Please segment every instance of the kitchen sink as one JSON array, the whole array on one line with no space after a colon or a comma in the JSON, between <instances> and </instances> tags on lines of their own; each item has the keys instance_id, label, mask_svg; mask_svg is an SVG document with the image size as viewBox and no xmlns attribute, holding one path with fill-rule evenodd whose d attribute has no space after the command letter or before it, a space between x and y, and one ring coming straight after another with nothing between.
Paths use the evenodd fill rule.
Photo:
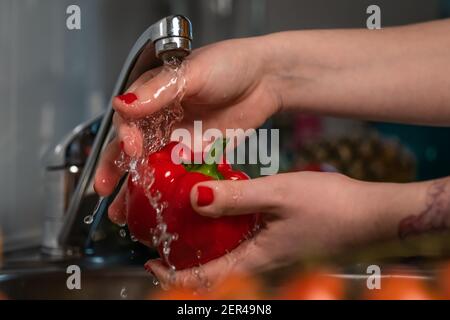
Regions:
<instances>
[{"instance_id":1,"label":"kitchen sink","mask_svg":"<svg viewBox=\"0 0 450 320\"><path fill-rule=\"evenodd\" d=\"M156 291L161 289L153 284L153 280L152 276L145 272L144 267L134 267L99 269L89 269L85 270L81 267L81 289L68 289L66 282L70 274L66 273L66 268L54 267L30 270L22 271L17 269L13 272L0 274L0 291L9 299L123 299L146 299Z\"/></svg>"},{"instance_id":2,"label":"kitchen sink","mask_svg":"<svg viewBox=\"0 0 450 320\"><path fill-rule=\"evenodd\" d=\"M160 294L162 289L154 284L154 278L143 269L143 264L149 257L148 250L139 255L137 250L131 255L120 254L96 255L76 255L62 259L52 259L41 254L37 250L6 257L4 266L0 270L0 298L17 299L149 299ZM419 279L429 287L439 287L441 281L438 275L442 273L440 268L448 264L448 241L442 241L442 237L433 237L417 242L408 242L408 246L398 242L380 244L334 257L331 264L338 268L324 269L327 277L339 278L346 283L346 299L358 299L366 286L369 274L368 267L372 265L380 266L382 278ZM254 276L263 282L265 292L271 294L276 293L282 283L286 283L294 275L307 269L315 269L314 265L329 264L330 260L319 261L303 261L269 271L259 273ZM67 280L72 274L67 272L67 267L75 264L81 269L81 289L68 289ZM226 297L234 296L234 292Z\"/></svg>"},{"instance_id":3,"label":"kitchen sink","mask_svg":"<svg viewBox=\"0 0 450 320\"><path fill-rule=\"evenodd\" d=\"M81 255L75 254L56 259L41 253L38 248L19 251L6 256L3 267L0 266L0 300L4 296L9 299L138 299L144 299L161 289L153 284L153 277L146 272L143 266L144 262L150 257L146 251L119 251L120 254L98 255ZM67 285L68 278L75 274L67 268L74 265L78 266L80 271L80 279L81 289L69 289Z\"/></svg>"}]
</instances>

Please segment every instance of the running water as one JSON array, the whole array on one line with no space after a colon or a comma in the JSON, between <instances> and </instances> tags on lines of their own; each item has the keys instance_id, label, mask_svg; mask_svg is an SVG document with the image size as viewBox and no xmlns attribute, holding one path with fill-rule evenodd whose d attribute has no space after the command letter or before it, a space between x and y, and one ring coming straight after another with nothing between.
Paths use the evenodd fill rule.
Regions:
<instances>
[{"instance_id":1,"label":"running water","mask_svg":"<svg viewBox=\"0 0 450 320\"><path fill-rule=\"evenodd\" d=\"M180 102L185 90L184 66L179 59L173 58L164 62L164 66L162 72L166 72L170 75L168 83L160 88L154 95L154 100L158 99L162 92L175 86L176 98L172 103L160 110L144 118L131 122L131 124L137 127L143 136L143 151L140 157L131 158L122 151L119 158L114 164L124 172L128 172L133 182L142 187L149 202L156 212L156 217L157 225L155 229L149 231L152 237L152 245L156 247L162 246L163 258L173 274L176 268L169 261L170 250L172 241L178 240L178 234L171 234L167 229L167 225L164 221L163 216L163 211L167 207L167 203L161 201L161 194L157 191L152 193L150 189L154 182L154 169L147 166L147 155L159 150L170 142L170 138L174 125L183 118L183 110ZM135 237L130 233L131 239L135 241Z\"/></svg>"},{"instance_id":2,"label":"running water","mask_svg":"<svg viewBox=\"0 0 450 320\"><path fill-rule=\"evenodd\" d=\"M88 225L93 223L94 219L100 208L102 204L105 199L105 197L100 197L96 205L93 210L92 214L85 216L83 220L85 224L89 224Z\"/></svg>"},{"instance_id":3,"label":"running water","mask_svg":"<svg viewBox=\"0 0 450 320\"><path fill-rule=\"evenodd\" d=\"M171 242L178 240L178 234L168 232L167 225L164 221L163 213L168 204L161 200L161 194L157 191L153 193L150 189L154 182L154 168L149 168L147 164L147 155L159 150L165 146L169 141L174 125L183 119L183 109L180 102L185 91L186 82L184 72L184 65L178 58L174 58L169 61L165 61L162 72L168 72L171 79L154 94L154 99L157 100L162 92L175 86L176 98L173 102L162 109L144 118L129 123L135 126L143 133L143 149L142 156L132 158L128 156L122 151L115 164L124 174L128 172L133 182L142 187L149 202L156 212L157 227L148 231L152 237L152 245L156 247L162 246L163 259L169 267L168 283L174 282L176 268L169 260L171 249ZM193 276L206 288L210 288L210 282L204 274L201 266L192 269ZM85 217L85 223L90 224L104 199L101 197L93 214ZM231 254L227 253L229 263L236 263ZM163 284L155 277L152 284L156 285ZM125 229L120 229L120 236L126 237ZM201 259L202 253L199 249L197 252L197 258ZM136 242L136 238L130 233L131 240ZM120 295L126 297L126 288ZM245 239L251 238L250 233ZM254 232L260 227L256 226Z\"/></svg>"}]
</instances>

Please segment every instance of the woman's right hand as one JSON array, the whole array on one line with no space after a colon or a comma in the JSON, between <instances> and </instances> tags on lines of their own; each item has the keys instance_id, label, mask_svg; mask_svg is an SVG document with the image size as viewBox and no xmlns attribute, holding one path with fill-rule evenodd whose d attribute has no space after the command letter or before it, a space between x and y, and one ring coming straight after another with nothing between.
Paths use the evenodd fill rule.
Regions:
<instances>
[{"instance_id":1,"label":"woman's right hand","mask_svg":"<svg viewBox=\"0 0 450 320\"><path fill-rule=\"evenodd\" d=\"M181 103L184 110L184 119L176 126L193 131L193 120L201 120L203 129L216 128L225 133L225 129L240 129L256 128L264 123L266 119L279 110L281 106L279 95L274 85L276 74L270 50L264 37L223 41L195 50L184 60L184 92ZM126 99L122 96L113 99L113 106L115 110L114 123L117 133L116 137L109 145L103 155L96 173L94 187L99 195L104 196L111 194L122 174L114 163L122 150L131 157L140 155L143 147L142 133L132 121L148 116L173 102L178 98L182 79L174 78L173 70L166 68L159 68L144 73L128 89ZM110 206L110 216L114 222L124 223L123 205L119 200ZM123 197L123 190L117 198Z\"/></svg>"},{"instance_id":2,"label":"woman's right hand","mask_svg":"<svg viewBox=\"0 0 450 320\"><path fill-rule=\"evenodd\" d=\"M191 191L191 205L196 212L203 216L214 218L242 215L257 212L262 212L261 229L252 238L242 242L238 247L221 257L210 261L197 268L180 270L174 273L164 265L161 259L149 260L146 264L146 269L154 273L164 287L184 287L196 289L222 281L231 273L251 273L265 271L291 265L300 259L329 256L347 250L357 248L374 241L394 238L401 229L401 221L412 220L414 225L425 229L412 229L408 227L407 231L420 231L426 229L430 214L422 217L421 212L434 201L442 205L430 213L435 215L434 222L442 223L441 216L435 212L448 212L450 207L441 204L441 199L448 199L448 193L443 192L444 186L430 189L430 182L404 184L382 183L373 183L358 181L337 173L307 172L296 172L238 181L206 181L196 184ZM208 205L198 204L199 186L212 189L212 200ZM430 193L435 194L441 192L438 200L426 197Z\"/></svg>"}]
</instances>

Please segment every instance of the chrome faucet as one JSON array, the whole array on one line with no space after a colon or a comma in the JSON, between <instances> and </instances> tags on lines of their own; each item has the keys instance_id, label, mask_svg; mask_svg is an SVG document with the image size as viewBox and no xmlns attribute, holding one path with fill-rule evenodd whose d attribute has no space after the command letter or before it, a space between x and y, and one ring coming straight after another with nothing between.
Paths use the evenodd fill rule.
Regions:
<instances>
[{"instance_id":1,"label":"chrome faucet","mask_svg":"<svg viewBox=\"0 0 450 320\"><path fill-rule=\"evenodd\" d=\"M93 194L92 186L95 170L101 154L113 136L112 121L114 111L111 106L114 97L124 92L133 81L146 71L161 65L163 61L172 57L184 58L191 52L192 28L189 19L181 15L173 15L162 19L148 28L138 39L132 48L127 58L117 81L106 112L101 118L95 119L77 127L74 131L59 144L52 149L48 157L47 172L49 176L47 189L48 203L44 228L43 251L48 254L55 255L63 255L71 245L76 222L83 221L79 216L91 213L80 210L83 199L89 191ZM90 138L93 143L88 152L83 152L83 139L88 142ZM96 228L94 224L89 228Z\"/></svg>"}]
</instances>

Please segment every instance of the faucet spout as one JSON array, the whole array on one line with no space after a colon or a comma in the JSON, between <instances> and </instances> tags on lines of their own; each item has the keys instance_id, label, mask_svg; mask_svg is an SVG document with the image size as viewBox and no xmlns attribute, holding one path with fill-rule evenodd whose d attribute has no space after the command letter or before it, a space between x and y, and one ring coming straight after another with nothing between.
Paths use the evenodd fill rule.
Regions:
<instances>
[{"instance_id":1,"label":"faucet spout","mask_svg":"<svg viewBox=\"0 0 450 320\"><path fill-rule=\"evenodd\" d=\"M183 58L191 52L192 30L191 24L189 20L183 16L179 15L173 15L160 20L160 21L151 26L151 37L155 45L155 55L162 60L166 60L166 57L175 56Z\"/></svg>"}]
</instances>

